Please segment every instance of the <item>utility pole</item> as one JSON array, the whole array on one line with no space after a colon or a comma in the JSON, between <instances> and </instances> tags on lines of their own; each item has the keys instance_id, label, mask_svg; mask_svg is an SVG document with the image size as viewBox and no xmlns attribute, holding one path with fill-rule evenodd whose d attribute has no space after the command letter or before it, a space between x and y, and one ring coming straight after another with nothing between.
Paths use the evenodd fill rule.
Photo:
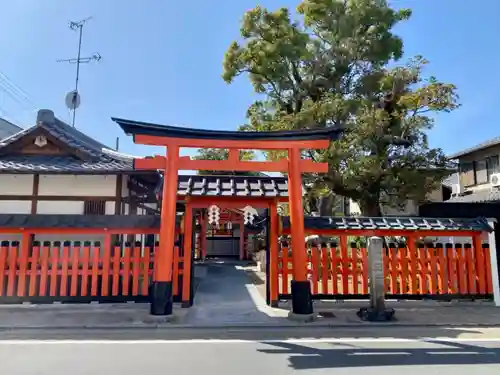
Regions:
<instances>
[{"instance_id":1,"label":"utility pole","mask_svg":"<svg viewBox=\"0 0 500 375\"><path fill-rule=\"evenodd\" d=\"M72 64L76 64L76 71L75 88L73 92L67 95L72 95L70 102L69 104L67 100L68 108L73 111L72 120L72 126L75 127L76 110L79 106L80 98L78 91L79 78L80 72L80 64L84 63L88 63L92 61L100 61L102 57L99 53L94 53L93 55L86 57L81 57L81 48L82 44L83 26L93 17L89 17L78 22L70 21L69 26L71 30L79 32L79 37L77 58L63 59L57 60L57 62L64 62Z\"/></svg>"}]
</instances>

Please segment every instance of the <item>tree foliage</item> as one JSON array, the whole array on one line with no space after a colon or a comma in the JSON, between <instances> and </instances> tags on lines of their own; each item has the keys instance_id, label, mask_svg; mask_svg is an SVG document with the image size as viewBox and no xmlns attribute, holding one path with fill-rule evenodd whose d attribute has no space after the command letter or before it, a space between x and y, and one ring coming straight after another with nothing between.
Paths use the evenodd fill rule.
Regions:
<instances>
[{"instance_id":1,"label":"tree foliage","mask_svg":"<svg viewBox=\"0 0 500 375\"><path fill-rule=\"evenodd\" d=\"M229 83L242 74L248 75L255 92L262 94L262 100L256 101L247 112L248 123L240 128L244 131L254 131L288 129L307 129L336 126L344 129L343 139L333 142L327 151L313 150L305 152L303 157L330 164L327 175L306 175L319 195L342 195L358 202L364 215L379 216L381 203L396 207L409 199L423 201L429 191L439 186L440 181L448 174L450 165L441 149L429 148L427 131L433 127L436 113L451 111L458 107L456 89L454 85L438 81L434 76L424 76L424 69L428 63L421 55L402 63L403 41L392 31L395 25L410 18L410 9L393 10L385 0L304 0L297 6L298 20L293 20L290 11L286 8L270 11L259 6L245 13L240 30L241 42L233 41L226 53L223 64L223 79ZM271 152L266 155L271 159L281 158L282 154Z\"/></svg>"},{"instance_id":2,"label":"tree foliage","mask_svg":"<svg viewBox=\"0 0 500 375\"><path fill-rule=\"evenodd\" d=\"M200 160L227 160L229 153L227 149L209 148L205 149L199 149L197 154L193 159ZM198 174L205 175L223 175L246 176L258 176L262 174L256 172L238 171L226 172L228 171L198 171ZM246 161L255 160L255 153L251 151L245 150L240 150L240 160Z\"/></svg>"}]
</instances>

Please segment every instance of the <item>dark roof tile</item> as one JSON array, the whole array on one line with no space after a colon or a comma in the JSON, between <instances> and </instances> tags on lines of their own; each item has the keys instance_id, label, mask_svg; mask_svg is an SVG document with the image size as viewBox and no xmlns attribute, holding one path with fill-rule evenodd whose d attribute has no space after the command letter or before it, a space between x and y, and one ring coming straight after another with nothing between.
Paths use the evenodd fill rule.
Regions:
<instances>
[{"instance_id":1,"label":"dark roof tile","mask_svg":"<svg viewBox=\"0 0 500 375\"><path fill-rule=\"evenodd\" d=\"M131 228L142 228L146 229L153 228L158 228L160 224L160 217L149 215L75 215L53 214L38 214L34 215L26 214L0 214L0 227L7 228L24 228L28 229L37 228L94 228L99 229L106 228L110 229ZM181 220L178 216L178 222Z\"/></svg>"},{"instance_id":2,"label":"dark roof tile","mask_svg":"<svg viewBox=\"0 0 500 375\"><path fill-rule=\"evenodd\" d=\"M378 218L360 217L314 217L310 216L304 218L304 224L307 229L328 230L391 230L414 231L432 230L437 232L442 231L462 231L466 230L477 231L486 231L491 232L492 230L486 220L481 218L473 219L445 219L414 217L382 217ZM290 217L283 217L283 228L290 228Z\"/></svg>"},{"instance_id":3,"label":"dark roof tile","mask_svg":"<svg viewBox=\"0 0 500 375\"><path fill-rule=\"evenodd\" d=\"M178 181L178 195L185 196L229 196L252 197L288 197L288 187L287 178L283 177L230 176L202 175L187 176L186 175L180 175ZM161 184L157 188L158 192L161 188Z\"/></svg>"},{"instance_id":4,"label":"dark roof tile","mask_svg":"<svg viewBox=\"0 0 500 375\"><path fill-rule=\"evenodd\" d=\"M104 161L100 160L92 161L84 161L71 156L54 156L6 155L0 157L0 171L9 172L25 173L36 172L54 173L61 172L90 172L95 173L117 171L133 171L132 163L126 163L114 160Z\"/></svg>"},{"instance_id":5,"label":"dark roof tile","mask_svg":"<svg viewBox=\"0 0 500 375\"><path fill-rule=\"evenodd\" d=\"M473 147L468 148L459 152L457 152L448 156L448 159L457 159L472 153L486 149L490 147L496 146L500 145L500 137L495 137L495 138L488 140Z\"/></svg>"},{"instance_id":6,"label":"dark roof tile","mask_svg":"<svg viewBox=\"0 0 500 375\"><path fill-rule=\"evenodd\" d=\"M0 171L17 172L92 172L133 171L133 157L110 150L107 146L88 136L71 126L56 118L51 111L45 110L40 110L38 116L37 125L21 131L7 138L3 139L0 143L0 148L4 147L28 135L40 127L56 138L65 143L70 147L78 150L90 156L91 161L84 161L72 156L55 156L21 155L4 155L0 156Z\"/></svg>"}]
</instances>

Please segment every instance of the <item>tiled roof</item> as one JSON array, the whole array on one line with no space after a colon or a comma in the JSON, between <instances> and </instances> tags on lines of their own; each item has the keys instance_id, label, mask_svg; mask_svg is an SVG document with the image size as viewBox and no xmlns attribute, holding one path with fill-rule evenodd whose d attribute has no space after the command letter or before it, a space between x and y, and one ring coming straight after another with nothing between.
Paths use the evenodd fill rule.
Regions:
<instances>
[{"instance_id":1,"label":"tiled roof","mask_svg":"<svg viewBox=\"0 0 500 375\"><path fill-rule=\"evenodd\" d=\"M496 137L492 139L491 139L473 147L455 153L449 156L448 155L448 159L456 159L460 157L465 156L474 152L480 151L487 148L495 146L500 145L500 137Z\"/></svg>"},{"instance_id":2,"label":"tiled roof","mask_svg":"<svg viewBox=\"0 0 500 375\"><path fill-rule=\"evenodd\" d=\"M40 110L38 116L37 125L24 130L4 139L0 143L0 149L28 135L41 127L54 137L68 145L70 147L78 150L88 155L90 160L84 161L72 156L61 156L53 157L49 156L27 155L0 155L0 171L25 172L87 172L91 173L102 172L129 171L133 171L133 157L115 152L111 150L106 146L56 118L52 112L47 110Z\"/></svg>"},{"instance_id":3,"label":"tiled roof","mask_svg":"<svg viewBox=\"0 0 500 375\"><path fill-rule=\"evenodd\" d=\"M444 202L447 203L479 203L484 202L482 203L493 202L500 202L500 190L494 189L486 189L484 190L480 190L459 196L453 197Z\"/></svg>"},{"instance_id":4,"label":"tiled roof","mask_svg":"<svg viewBox=\"0 0 500 375\"><path fill-rule=\"evenodd\" d=\"M466 230L479 231L492 231L486 220L481 218L475 219L445 219L412 217L382 217L378 218L360 217L315 217L309 216L304 218L304 224L306 229L331 230L403 230L412 231L427 230L444 231L462 231ZM290 217L283 217L283 228L290 228Z\"/></svg>"},{"instance_id":5,"label":"tiled roof","mask_svg":"<svg viewBox=\"0 0 500 375\"><path fill-rule=\"evenodd\" d=\"M196 175L192 176L180 175L178 182L178 195L185 196L230 196L253 197L288 197L288 187L287 178L283 177L267 177L245 176L226 176ZM157 192L161 191L161 185L157 187Z\"/></svg>"},{"instance_id":6,"label":"tiled roof","mask_svg":"<svg viewBox=\"0 0 500 375\"><path fill-rule=\"evenodd\" d=\"M131 170L130 166L126 163L120 162L113 160L106 161L100 160L87 162L71 156L67 156L63 157L59 156L15 155L8 155L4 156L0 156L0 171L6 171L19 173L36 172L44 172L48 173L55 172L87 172L98 173L100 172L107 173L111 171L127 171Z\"/></svg>"},{"instance_id":7,"label":"tiled roof","mask_svg":"<svg viewBox=\"0 0 500 375\"><path fill-rule=\"evenodd\" d=\"M485 219L444 219L409 217L388 217L384 218L348 217L344 218L336 217L317 217L305 216L305 225L306 229L371 230L404 230L413 231L417 230L456 231L470 230L475 231L493 231ZM144 215L76 215L54 214L0 214L0 227L7 228L98 228L116 229L123 228L158 228L160 224L160 216ZM290 217L283 217L283 228L290 228ZM179 225L181 216L177 215L175 220Z\"/></svg>"},{"instance_id":8,"label":"tiled roof","mask_svg":"<svg viewBox=\"0 0 500 375\"><path fill-rule=\"evenodd\" d=\"M76 215L54 214L37 214L33 215L27 214L0 214L0 227L5 228L96 228L100 229L105 228L111 229L126 228L155 228L159 227L160 221L160 216L144 215Z\"/></svg>"},{"instance_id":9,"label":"tiled roof","mask_svg":"<svg viewBox=\"0 0 500 375\"><path fill-rule=\"evenodd\" d=\"M0 118L0 140L1 140L10 136L22 130L20 127L4 119Z\"/></svg>"},{"instance_id":10,"label":"tiled roof","mask_svg":"<svg viewBox=\"0 0 500 375\"><path fill-rule=\"evenodd\" d=\"M159 215L94 215L50 214L0 214L0 228L21 228L32 229L69 228L98 229L107 228L108 230L130 228L147 230L160 228L161 219ZM246 229L255 231L263 228L257 222L252 225L246 225ZM176 215L176 225L180 226L182 215Z\"/></svg>"}]
</instances>

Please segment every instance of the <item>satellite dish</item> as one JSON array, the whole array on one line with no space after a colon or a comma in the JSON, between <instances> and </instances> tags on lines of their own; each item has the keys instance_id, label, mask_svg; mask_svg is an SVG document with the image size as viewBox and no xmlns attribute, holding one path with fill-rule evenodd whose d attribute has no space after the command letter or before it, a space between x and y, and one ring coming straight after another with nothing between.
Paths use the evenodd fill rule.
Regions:
<instances>
[{"instance_id":1,"label":"satellite dish","mask_svg":"<svg viewBox=\"0 0 500 375\"><path fill-rule=\"evenodd\" d=\"M66 95L65 99L65 103L68 109L72 110L76 110L80 105L81 103L81 99L79 93L75 90L73 90Z\"/></svg>"}]
</instances>

